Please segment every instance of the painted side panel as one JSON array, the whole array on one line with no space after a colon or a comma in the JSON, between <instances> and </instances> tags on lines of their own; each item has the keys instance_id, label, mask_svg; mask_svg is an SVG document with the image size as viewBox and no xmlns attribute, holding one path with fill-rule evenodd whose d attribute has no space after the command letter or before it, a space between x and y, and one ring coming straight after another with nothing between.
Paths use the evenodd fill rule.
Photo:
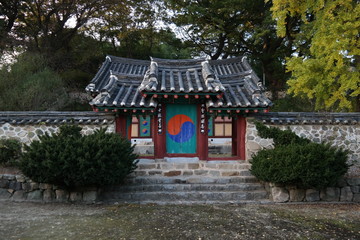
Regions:
<instances>
[{"instance_id":1,"label":"painted side panel","mask_svg":"<svg viewBox=\"0 0 360 240\"><path fill-rule=\"evenodd\" d=\"M208 136L211 137L213 136L213 122L214 118L212 117L208 119Z\"/></svg>"},{"instance_id":2,"label":"painted side panel","mask_svg":"<svg viewBox=\"0 0 360 240\"><path fill-rule=\"evenodd\" d=\"M139 119L140 133L140 137L150 137L151 133L150 128L151 127L150 120L150 116L146 116L144 119L144 117L140 117Z\"/></svg>"},{"instance_id":3,"label":"painted side panel","mask_svg":"<svg viewBox=\"0 0 360 240\"><path fill-rule=\"evenodd\" d=\"M197 133L196 129L197 123L197 105L181 104L168 104L166 111L166 145L167 153L172 154L192 154L196 153L197 137Z\"/></svg>"}]
</instances>

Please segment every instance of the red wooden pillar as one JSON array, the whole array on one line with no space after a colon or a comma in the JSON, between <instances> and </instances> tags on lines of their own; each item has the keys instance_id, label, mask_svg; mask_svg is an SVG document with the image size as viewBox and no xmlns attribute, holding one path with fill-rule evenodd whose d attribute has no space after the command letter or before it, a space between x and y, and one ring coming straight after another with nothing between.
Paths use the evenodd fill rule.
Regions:
<instances>
[{"instance_id":1,"label":"red wooden pillar","mask_svg":"<svg viewBox=\"0 0 360 240\"><path fill-rule=\"evenodd\" d=\"M208 160L208 120L206 116L206 109L205 104L199 104L198 107L198 115L197 120L198 118L197 125L197 150L198 156L200 160Z\"/></svg>"},{"instance_id":2,"label":"red wooden pillar","mask_svg":"<svg viewBox=\"0 0 360 240\"><path fill-rule=\"evenodd\" d=\"M127 115L117 115L115 119L116 126L115 127L115 131L122 136L130 140L131 138L131 125L132 117Z\"/></svg>"},{"instance_id":3,"label":"red wooden pillar","mask_svg":"<svg viewBox=\"0 0 360 240\"><path fill-rule=\"evenodd\" d=\"M161 159L165 157L166 151L166 131L165 126L166 128L165 120L166 122L165 115L165 105L159 103L157 109L157 111L154 117L154 121L152 123L152 128L154 147L154 156L155 158L159 158Z\"/></svg>"},{"instance_id":4,"label":"red wooden pillar","mask_svg":"<svg viewBox=\"0 0 360 240\"><path fill-rule=\"evenodd\" d=\"M127 133L127 116L125 115L117 115L115 119L116 125L116 133L117 133L124 137L129 139L129 137Z\"/></svg>"},{"instance_id":5,"label":"red wooden pillar","mask_svg":"<svg viewBox=\"0 0 360 240\"><path fill-rule=\"evenodd\" d=\"M237 157L242 160L245 160L245 145L246 125L246 118L241 116L237 116L237 117L232 119L232 155Z\"/></svg>"}]
</instances>

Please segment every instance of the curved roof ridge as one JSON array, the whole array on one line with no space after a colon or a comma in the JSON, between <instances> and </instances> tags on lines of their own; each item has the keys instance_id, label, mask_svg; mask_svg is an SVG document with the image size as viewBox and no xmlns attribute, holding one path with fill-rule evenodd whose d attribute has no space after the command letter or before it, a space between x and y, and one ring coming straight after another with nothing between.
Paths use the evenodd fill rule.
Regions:
<instances>
[{"instance_id":1,"label":"curved roof ridge","mask_svg":"<svg viewBox=\"0 0 360 240\"><path fill-rule=\"evenodd\" d=\"M245 56L236 56L238 57L234 57L223 59L212 60L208 60L210 64L210 65L225 64L238 62L240 63L244 62L244 59L245 61L247 57Z\"/></svg>"},{"instance_id":2,"label":"curved roof ridge","mask_svg":"<svg viewBox=\"0 0 360 240\"><path fill-rule=\"evenodd\" d=\"M164 59L160 58L150 57L152 59L150 60L157 63L160 65L179 65L183 66L192 65L199 65L206 60L205 58L193 59Z\"/></svg>"},{"instance_id":3,"label":"curved roof ridge","mask_svg":"<svg viewBox=\"0 0 360 240\"><path fill-rule=\"evenodd\" d=\"M110 55L106 55L106 59L107 57L110 61L111 62L116 62L133 63L140 64L149 65L151 61L150 60L146 60L130 58L121 57Z\"/></svg>"}]
</instances>

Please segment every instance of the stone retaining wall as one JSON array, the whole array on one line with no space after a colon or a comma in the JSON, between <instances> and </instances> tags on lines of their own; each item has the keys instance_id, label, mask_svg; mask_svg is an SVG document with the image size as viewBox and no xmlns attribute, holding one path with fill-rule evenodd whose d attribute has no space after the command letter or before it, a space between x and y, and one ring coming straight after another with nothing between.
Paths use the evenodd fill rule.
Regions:
<instances>
[{"instance_id":1,"label":"stone retaining wall","mask_svg":"<svg viewBox=\"0 0 360 240\"><path fill-rule=\"evenodd\" d=\"M247 119L246 144L246 151L247 159L251 159L251 156L261 149L265 148L269 148L273 146L273 139L264 139L259 137L255 126L253 122L256 120L261 122L269 126L277 127L284 130L289 129L291 130L299 136L307 138L314 142L325 142L337 147L341 147L350 151L349 158L349 163L354 165L348 171L348 177L360 177L360 113L305 113L269 113L265 114L259 114Z\"/></svg>"},{"instance_id":2,"label":"stone retaining wall","mask_svg":"<svg viewBox=\"0 0 360 240\"><path fill-rule=\"evenodd\" d=\"M77 124L82 127L82 134L92 134L96 129L107 128L107 132L115 132L115 116L112 114L89 112L0 112L0 138L14 138L19 140L23 143L29 144L31 141L38 140L38 136L44 135L46 133L51 134L57 132L62 124ZM100 190L95 188L89 188L79 189L75 191L68 191L51 184L34 182L21 174L5 173L0 174L0 200L26 201L45 202L79 202L92 203L97 201Z\"/></svg>"},{"instance_id":3,"label":"stone retaining wall","mask_svg":"<svg viewBox=\"0 0 360 240\"><path fill-rule=\"evenodd\" d=\"M269 194L271 200L275 202L315 202L319 201L334 202L360 202L360 178L347 178L341 180L336 187L329 187L325 189L321 190L311 189L301 189L294 186L286 186L278 184L266 183L265 186L266 189Z\"/></svg>"},{"instance_id":4,"label":"stone retaining wall","mask_svg":"<svg viewBox=\"0 0 360 240\"><path fill-rule=\"evenodd\" d=\"M22 201L39 202L73 202L94 203L97 201L100 193L100 190L96 188L85 188L79 189L75 191L68 191L51 184L34 182L28 178L21 174L0 174L0 200Z\"/></svg>"}]
</instances>

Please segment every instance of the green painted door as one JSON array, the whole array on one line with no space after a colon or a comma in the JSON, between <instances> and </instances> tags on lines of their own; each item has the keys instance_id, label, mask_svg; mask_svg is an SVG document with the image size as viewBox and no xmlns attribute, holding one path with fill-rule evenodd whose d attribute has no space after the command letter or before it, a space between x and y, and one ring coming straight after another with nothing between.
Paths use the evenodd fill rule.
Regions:
<instances>
[{"instance_id":1,"label":"green painted door","mask_svg":"<svg viewBox=\"0 0 360 240\"><path fill-rule=\"evenodd\" d=\"M196 153L196 143L197 139L196 135L197 117L197 105L179 104L168 104L166 110L166 145L167 153L176 154L192 154Z\"/></svg>"}]
</instances>

